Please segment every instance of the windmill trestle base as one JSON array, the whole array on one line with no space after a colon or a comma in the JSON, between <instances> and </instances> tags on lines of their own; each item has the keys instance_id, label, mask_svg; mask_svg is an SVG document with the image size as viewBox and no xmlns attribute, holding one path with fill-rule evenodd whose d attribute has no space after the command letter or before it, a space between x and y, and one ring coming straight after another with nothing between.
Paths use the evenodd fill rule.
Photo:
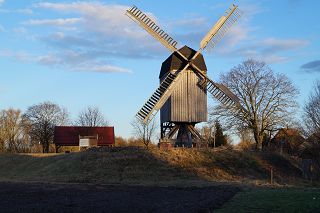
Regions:
<instances>
[{"instance_id":1,"label":"windmill trestle base","mask_svg":"<svg viewBox=\"0 0 320 213\"><path fill-rule=\"evenodd\" d=\"M203 147L207 144L203 139L199 132L194 128L195 124L196 123L186 123L182 122L176 123L167 122L161 124L161 138L159 141L159 145L158 143L159 148L165 148L165 149L173 147L185 147L189 148L196 147Z\"/></svg>"}]
</instances>

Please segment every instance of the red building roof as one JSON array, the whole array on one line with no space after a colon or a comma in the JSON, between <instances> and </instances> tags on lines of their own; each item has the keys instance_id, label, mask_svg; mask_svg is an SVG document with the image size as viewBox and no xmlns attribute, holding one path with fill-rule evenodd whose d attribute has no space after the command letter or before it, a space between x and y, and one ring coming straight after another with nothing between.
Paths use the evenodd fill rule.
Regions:
<instances>
[{"instance_id":1,"label":"red building roof","mask_svg":"<svg viewBox=\"0 0 320 213\"><path fill-rule=\"evenodd\" d=\"M104 146L113 145L115 144L114 127L88 127L68 126L57 126L55 127L54 136L54 142L56 145L63 146L78 146L79 144L79 137L89 136L96 137L98 134L98 146Z\"/></svg>"},{"instance_id":2,"label":"red building roof","mask_svg":"<svg viewBox=\"0 0 320 213\"><path fill-rule=\"evenodd\" d=\"M276 134L271 141L271 142L275 147L276 148L280 149L282 147L285 153L286 152L290 154L297 154L299 150L299 146L303 143L304 143L305 139L301 134L299 130L298 129L288 128L281 128Z\"/></svg>"},{"instance_id":3,"label":"red building roof","mask_svg":"<svg viewBox=\"0 0 320 213\"><path fill-rule=\"evenodd\" d=\"M276 134L274 137L274 141L278 143L282 142L280 141L282 140L289 143L292 142L296 142L300 143L304 142L305 139L304 138L300 133L301 132L297 129L289 128L281 128Z\"/></svg>"}]
</instances>

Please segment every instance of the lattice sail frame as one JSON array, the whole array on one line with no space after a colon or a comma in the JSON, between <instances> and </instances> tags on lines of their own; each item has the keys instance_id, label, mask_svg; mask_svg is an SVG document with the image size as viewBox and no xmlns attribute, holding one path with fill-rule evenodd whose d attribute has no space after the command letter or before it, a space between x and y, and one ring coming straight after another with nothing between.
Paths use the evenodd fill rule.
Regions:
<instances>
[{"instance_id":1,"label":"lattice sail frame","mask_svg":"<svg viewBox=\"0 0 320 213\"><path fill-rule=\"evenodd\" d=\"M135 6L134 5L131 9L127 10L126 15L130 18L137 23L148 32L155 38L160 41L163 45L173 52L177 50L176 46L178 43L170 36L166 33L150 18L144 13Z\"/></svg>"},{"instance_id":2,"label":"lattice sail frame","mask_svg":"<svg viewBox=\"0 0 320 213\"><path fill-rule=\"evenodd\" d=\"M226 15L221 17L211 29L205 36L200 43L200 49L202 50L206 48L209 50L209 51L213 49L224 36L229 29L236 23L241 16L242 15L242 11L237 6L233 4L225 13L226 13Z\"/></svg>"}]
</instances>

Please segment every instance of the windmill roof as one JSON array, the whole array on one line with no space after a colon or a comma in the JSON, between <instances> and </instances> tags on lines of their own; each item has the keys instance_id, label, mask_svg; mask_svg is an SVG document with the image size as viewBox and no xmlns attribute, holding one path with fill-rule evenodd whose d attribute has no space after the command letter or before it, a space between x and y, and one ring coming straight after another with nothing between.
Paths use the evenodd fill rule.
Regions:
<instances>
[{"instance_id":1,"label":"windmill roof","mask_svg":"<svg viewBox=\"0 0 320 213\"><path fill-rule=\"evenodd\" d=\"M168 72L174 70L179 70L183 69L186 64L185 60L176 52L173 52L162 64L161 69L159 77L161 79L163 75L164 75ZM197 51L187 46L185 46L178 50L178 51L185 56L189 61L195 55ZM194 60L194 64L201 70L205 72L207 71L207 68L203 57L202 54L199 54Z\"/></svg>"}]
</instances>

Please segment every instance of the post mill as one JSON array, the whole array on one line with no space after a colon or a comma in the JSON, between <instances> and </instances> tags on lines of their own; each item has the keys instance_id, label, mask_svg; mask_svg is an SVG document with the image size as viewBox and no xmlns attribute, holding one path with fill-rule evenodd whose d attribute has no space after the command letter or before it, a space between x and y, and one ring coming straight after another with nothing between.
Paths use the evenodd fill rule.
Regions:
<instances>
[{"instance_id":1,"label":"post mill","mask_svg":"<svg viewBox=\"0 0 320 213\"><path fill-rule=\"evenodd\" d=\"M232 5L204 37L200 43L200 47L198 52L186 45L179 49L175 46L179 43L161 29L155 22L139 9L135 5L126 11L126 15L138 24L156 39L159 41L172 53L162 64L159 77L160 81L160 85L138 112L135 116L139 119L146 125L151 121L160 109L161 138L159 144L168 143L178 146L190 147L194 145L200 145L202 140L201 136L195 128L196 123L207 122L207 92L234 111L236 113L247 113L240 104L239 99L226 87L209 79L207 75L207 68L203 56L201 52L206 49L213 49L227 32L237 21L241 17L241 13L237 5Z\"/></svg>"}]
</instances>

